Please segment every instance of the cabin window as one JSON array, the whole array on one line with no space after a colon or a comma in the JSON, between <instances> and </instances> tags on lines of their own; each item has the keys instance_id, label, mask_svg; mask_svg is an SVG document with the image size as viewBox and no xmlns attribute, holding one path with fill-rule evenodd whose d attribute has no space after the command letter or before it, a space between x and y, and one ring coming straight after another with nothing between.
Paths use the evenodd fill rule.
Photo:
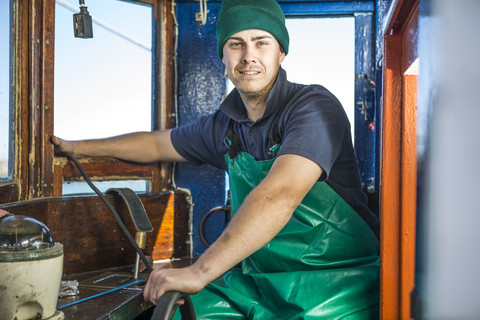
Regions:
<instances>
[{"instance_id":1,"label":"cabin window","mask_svg":"<svg viewBox=\"0 0 480 320\"><path fill-rule=\"evenodd\" d=\"M72 15L79 11L77 1L56 0L55 41L55 79L54 96L55 100L54 133L60 137L70 139L100 138L130 132L151 130L151 71L152 67L151 48L152 20L151 15L151 7L116 0L86 1L87 8L93 20L93 38L89 39L74 38Z\"/></svg>"},{"instance_id":2,"label":"cabin window","mask_svg":"<svg viewBox=\"0 0 480 320\"><path fill-rule=\"evenodd\" d=\"M289 52L281 66L286 70L289 81L306 84L320 84L330 91L338 98L346 112L352 128L352 139L354 135L354 110L355 101L354 97L355 91L354 75L355 71L355 21L354 16L348 17L335 17L301 18L287 17L286 23L290 38ZM314 36L307 30L314 30Z\"/></svg>"},{"instance_id":3,"label":"cabin window","mask_svg":"<svg viewBox=\"0 0 480 320\"><path fill-rule=\"evenodd\" d=\"M9 169L10 155L10 133L11 129L10 120L11 109L10 98L10 21L10 1L0 1L0 38L2 42L1 44L0 57L0 180L8 180L11 174Z\"/></svg>"},{"instance_id":4,"label":"cabin window","mask_svg":"<svg viewBox=\"0 0 480 320\"><path fill-rule=\"evenodd\" d=\"M136 192L145 192L149 190L149 180L120 180L118 181L97 181L93 182L98 190L103 193L112 188L128 188ZM93 194L92 188L82 181L69 181L63 183L62 188L62 195L74 195Z\"/></svg>"},{"instance_id":5,"label":"cabin window","mask_svg":"<svg viewBox=\"0 0 480 320\"><path fill-rule=\"evenodd\" d=\"M101 138L138 131L150 131L152 127L152 56L151 52L152 36L152 6L115 0L85 1L87 9L93 20L93 38L85 39L74 37L73 24L73 14L79 12L78 1L56 0L55 21L55 35L54 134L65 139L73 140ZM128 186L138 192L149 191L149 183L146 179L134 181L104 181L98 184L99 189L107 189L111 187L118 187L128 182ZM62 187L62 194L92 193L91 189L83 182L65 181Z\"/></svg>"}]
</instances>

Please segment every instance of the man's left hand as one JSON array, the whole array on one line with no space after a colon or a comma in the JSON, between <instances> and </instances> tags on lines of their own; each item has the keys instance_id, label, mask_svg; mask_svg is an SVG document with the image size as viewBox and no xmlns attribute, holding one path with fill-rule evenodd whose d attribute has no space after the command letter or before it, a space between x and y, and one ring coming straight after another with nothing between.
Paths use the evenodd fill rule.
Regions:
<instances>
[{"instance_id":1,"label":"man's left hand","mask_svg":"<svg viewBox=\"0 0 480 320\"><path fill-rule=\"evenodd\" d=\"M201 279L201 277L198 273L194 271L194 266L183 268L166 268L156 269L152 271L144 290L144 298L156 305L159 300L166 291L176 291L187 294L194 294L199 292L208 282L204 283Z\"/></svg>"}]
</instances>

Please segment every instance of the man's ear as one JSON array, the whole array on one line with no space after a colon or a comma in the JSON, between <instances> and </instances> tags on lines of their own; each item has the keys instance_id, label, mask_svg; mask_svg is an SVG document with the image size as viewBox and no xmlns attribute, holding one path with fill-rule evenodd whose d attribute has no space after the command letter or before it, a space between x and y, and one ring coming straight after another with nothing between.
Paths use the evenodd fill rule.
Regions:
<instances>
[{"instance_id":1,"label":"man's ear","mask_svg":"<svg viewBox=\"0 0 480 320\"><path fill-rule=\"evenodd\" d=\"M285 56L285 51L280 45L280 50L281 54L279 63L281 64L283 62L286 55Z\"/></svg>"}]
</instances>

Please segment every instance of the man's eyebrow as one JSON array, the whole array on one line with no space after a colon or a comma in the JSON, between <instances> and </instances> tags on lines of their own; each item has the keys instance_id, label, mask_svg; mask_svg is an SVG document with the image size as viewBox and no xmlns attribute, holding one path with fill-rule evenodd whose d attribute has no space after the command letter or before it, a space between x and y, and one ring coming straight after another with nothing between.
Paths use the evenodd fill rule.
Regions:
<instances>
[{"instance_id":1,"label":"man's eyebrow","mask_svg":"<svg viewBox=\"0 0 480 320\"><path fill-rule=\"evenodd\" d=\"M271 36L267 35L261 35L259 36L253 37L252 36L251 41L256 41L266 39L274 39ZM226 40L231 40L244 41L244 39L240 37L235 37L233 36L231 37Z\"/></svg>"},{"instance_id":2,"label":"man's eyebrow","mask_svg":"<svg viewBox=\"0 0 480 320\"><path fill-rule=\"evenodd\" d=\"M259 35L261 36L257 36L250 39L253 41L255 41L262 40L267 38L270 39L274 39L271 36L267 35Z\"/></svg>"},{"instance_id":3,"label":"man's eyebrow","mask_svg":"<svg viewBox=\"0 0 480 320\"><path fill-rule=\"evenodd\" d=\"M227 41L230 40L244 41L243 38L237 37L232 37L234 36L230 37L227 39Z\"/></svg>"}]
</instances>

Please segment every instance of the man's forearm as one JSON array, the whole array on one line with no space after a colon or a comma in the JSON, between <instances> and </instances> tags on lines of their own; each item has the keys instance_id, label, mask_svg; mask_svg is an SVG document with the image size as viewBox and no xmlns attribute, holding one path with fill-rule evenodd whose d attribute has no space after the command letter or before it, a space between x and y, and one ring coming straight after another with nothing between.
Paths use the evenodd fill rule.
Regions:
<instances>
[{"instance_id":1,"label":"man's forearm","mask_svg":"<svg viewBox=\"0 0 480 320\"><path fill-rule=\"evenodd\" d=\"M112 157L124 160L143 163L148 163L158 161L185 161L175 150L171 144L170 135L170 130L165 131L149 132L138 132L102 139L98 139L74 141L64 141L57 143L61 151L66 151L78 156L103 157Z\"/></svg>"},{"instance_id":2,"label":"man's forearm","mask_svg":"<svg viewBox=\"0 0 480 320\"><path fill-rule=\"evenodd\" d=\"M151 138L149 132L140 132L102 139L73 141L73 153L80 156L103 157L112 157L130 161L141 162L150 162L155 160L152 150L149 146Z\"/></svg>"}]
</instances>

